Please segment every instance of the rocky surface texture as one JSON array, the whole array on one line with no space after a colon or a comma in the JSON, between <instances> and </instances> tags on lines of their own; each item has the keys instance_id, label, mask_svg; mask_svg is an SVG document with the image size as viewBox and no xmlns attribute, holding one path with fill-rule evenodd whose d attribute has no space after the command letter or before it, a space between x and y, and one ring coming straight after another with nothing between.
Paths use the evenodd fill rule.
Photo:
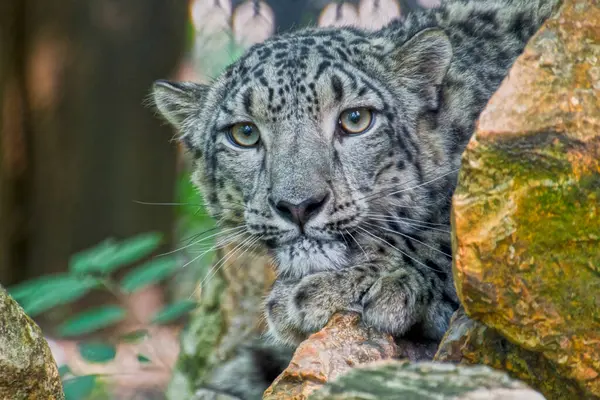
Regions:
<instances>
[{"instance_id":1,"label":"rocky surface texture","mask_svg":"<svg viewBox=\"0 0 600 400\"><path fill-rule=\"evenodd\" d=\"M217 259L231 251L232 255L204 285L199 295L200 307L192 316L190 324L181 335L181 351L166 396L172 400L188 399L193 397L197 387L201 384L206 375L218 365L224 363L235 355L235 350L238 346L264 330L261 322L263 297L275 278L273 269L267 256L237 257L231 247L226 247Z\"/></svg>"},{"instance_id":2,"label":"rocky surface texture","mask_svg":"<svg viewBox=\"0 0 600 400\"><path fill-rule=\"evenodd\" d=\"M399 399L410 400L544 400L543 396L519 382L510 379L507 375L484 366L458 366L450 364L434 363L411 363L399 361L379 363L365 368L358 368L331 382L310 396L309 400L395 400Z\"/></svg>"},{"instance_id":3,"label":"rocky surface texture","mask_svg":"<svg viewBox=\"0 0 600 400\"><path fill-rule=\"evenodd\" d=\"M8 294L0 285L0 399L37 399L60 400L64 399L61 381L55 361L39 327L27 316L23 310Z\"/></svg>"},{"instance_id":4,"label":"rocky surface texture","mask_svg":"<svg viewBox=\"0 0 600 400\"><path fill-rule=\"evenodd\" d=\"M455 326L450 334L456 346L456 332L464 329L465 356L473 362L482 362L523 373L516 373L551 399L600 398L600 6L596 0L568 0L532 39L481 116L475 136L464 153L458 188L453 198L454 272L458 293L467 315L491 328L520 348L508 345L506 359L499 360L493 334L484 328L471 325Z\"/></svg>"},{"instance_id":5,"label":"rocky surface texture","mask_svg":"<svg viewBox=\"0 0 600 400\"><path fill-rule=\"evenodd\" d=\"M539 391L548 394L548 399L585 399L585 393L578 385L576 381L558 375L552 362L545 358L542 353L526 350L510 342L494 330L467 317L462 309L453 316L450 328L443 340L435 357L434 361L468 364L484 364L498 370L507 371L511 377L534 384Z\"/></svg>"},{"instance_id":6,"label":"rocky surface texture","mask_svg":"<svg viewBox=\"0 0 600 400\"><path fill-rule=\"evenodd\" d=\"M263 400L297 400L306 399L308 395L325 383L348 371L355 366L371 362L390 358L397 355L396 345L390 336L378 333L359 325L360 317L356 314L335 314L327 326L320 331L312 335L298 347L288 368L277 378L273 384L265 393Z\"/></svg>"}]
</instances>

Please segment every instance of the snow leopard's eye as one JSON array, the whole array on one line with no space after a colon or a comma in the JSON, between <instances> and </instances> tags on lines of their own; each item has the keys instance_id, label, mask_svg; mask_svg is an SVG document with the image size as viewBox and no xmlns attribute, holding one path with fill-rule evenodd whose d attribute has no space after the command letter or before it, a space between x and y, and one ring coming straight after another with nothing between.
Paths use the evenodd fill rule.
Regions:
<instances>
[{"instance_id":1,"label":"snow leopard's eye","mask_svg":"<svg viewBox=\"0 0 600 400\"><path fill-rule=\"evenodd\" d=\"M370 109L364 108L356 108L354 109L350 109L343 111L340 115L338 124L344 133L351 135L363 133L370 128L374 119L373 113Z\"/></svg>"},{"instance_id":2,"label":"snow leopard's eye","mask_svg":"<svg viewBox=\"0 0 600 400\"><path fill-rule=\"evenodd\" d=\"M228 134L229 139L233 144L237 146L246 148L253 147L257 146L260 140L260 133L258 128L255 124L249 123L236 123L229 129Z\"/></svg>"}]
</instances>

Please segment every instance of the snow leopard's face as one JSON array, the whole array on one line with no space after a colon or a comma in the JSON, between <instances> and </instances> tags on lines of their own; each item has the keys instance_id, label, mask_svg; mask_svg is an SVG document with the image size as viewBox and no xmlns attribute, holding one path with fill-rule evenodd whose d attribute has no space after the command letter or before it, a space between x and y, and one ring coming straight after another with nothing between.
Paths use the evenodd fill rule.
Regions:
<instances>
[{"instance_id":1,"label":"snow leopard's face","mask_svg":"<svg viewBox=\"0 0 600 400\"><path fill-rule=\"evenodd\" d=\"M436 144L428 134L435 130L424 116L437 108L437 90L449 65L451 50L447 37L438 30L426 30L399 47L385 37L348 29L330 30L308 30L274 38L252 48L210 86L187 83L156 82L154 95L158 108L168 120L181 130L183 140L196 156L196 169L192 177L205 197L211 212L224 223L224 235L240 241L240 248L262 245L272 251L282 273L297 276L317 271L343 268L364 258L393 249L404 234L413 234L420 229L416 221L427 221L441 189L439 185L422 185L432 172L432 158L442 162L443 155L435 154Z\"/></svg>"}]
</instances>

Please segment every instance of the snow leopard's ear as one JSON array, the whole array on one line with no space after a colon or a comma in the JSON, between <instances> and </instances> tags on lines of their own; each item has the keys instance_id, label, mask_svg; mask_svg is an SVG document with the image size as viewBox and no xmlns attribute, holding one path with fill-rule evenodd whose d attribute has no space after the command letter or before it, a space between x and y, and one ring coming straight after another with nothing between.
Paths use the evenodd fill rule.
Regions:
<instances>
[{"instance_id":1,"label":"snow leopard's ear","mask_svg":"<svg viewBox=\"0 0 600 400\"><path fill-rule=\"evenodd\" d=\"M449 68L453 53L452 46L448 37L442 29L430 28L418 33L392 52L394 74L407 86L412 90L418 91L426 102L428 109L438 109L438 92Z\"/></svg>"},{"instance_id":2,"label":"snow leopard's ear","mask_svg":"<svg viewBox=\"0 0 600 400\"><path fill-rule=\"evenodd\" d=\"M190 116L198 113L202 106L208 91L208 86L191 82L175 82L163 80L158 80L153 84L152 93L153 102L160 113L165 119L177 129L181 131L183 122Z\"/></svg>"}]
</instances>

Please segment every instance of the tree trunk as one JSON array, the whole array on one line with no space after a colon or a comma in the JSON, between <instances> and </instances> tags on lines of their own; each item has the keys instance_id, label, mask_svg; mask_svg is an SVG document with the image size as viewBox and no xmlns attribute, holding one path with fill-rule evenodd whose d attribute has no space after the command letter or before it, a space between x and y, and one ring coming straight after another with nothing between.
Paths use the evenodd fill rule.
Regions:
<instances>
[{"instance_id":1,"label":"tree trunk","mask_svg":"<svg viewBox=\"0 0 600 400\"><path fill-rule=\"evenodd\" d=\"M171 132L156 122L152 111L142 104L154 79L169 75L175 68L184 46L186 3L179 1L147 0L119 1L115 0L63 1L30 0L26 4L25 77L30 117L32 162L31 169L30 251L27 264L33 274L64 270L68 256L109 236L122 237L149 230L169 232L173 225L173 209L166 207L151 207L138 204L134 201L169 201L174 193L176 158L175 148L166 145Z\"/></svg>"},{"instance_id":2,"label":"tree trunk","mask_svg":"<svg viewBox=\"0 0 600 400\"><path fill-rule=\"evenodd\" d=\"M25 125L25 109L22 70L23 60L22 53L19 49L23 40L22 26L24 7L20 0L5 0L0 3L0 282L5 283L14 282L18 277L19 270L15 266L21 266L25 255L26 232L25 225L27 213L27 178L29 158Z\"/></svg>"},{"instance_id":3,"label":"tree trunk","mask_svg":"<svg viewBox=\"0 0 600 400\"><path fill-rule=\"evenodd\" d=\"M66 270L70 255L111 236L121 238L147 231L159 231L166 234L169 247L175 220L174 208L143 205L135 202L172 202L175 194L177 157L175 145L169 145L173 132L157 120L152 109L144 105L153 81L173 75L185 48L187 1L141 0L58 0L2 0L0 7L0 123L2 130L0 142L0 283L9 286L23 279Z\"/></svg>"},{"instance_id":4,"label":"tree trunk","mask_svg":"<svg viewBox=\"0 0 600 400\"><path fill-rule=\"evenodd\" d=\"M2 22L0 80L2 87L2 128L0 180L0 215L2 219L0 246L0 278L5 285L27 276L64 270L70 255L109 236L122 237L145 231L155 230L169 233L173 226L173 209L139 205L134 200L167 202L173 198L176 173L176 149L167 145L171 132L157 122L151 110L142 105L153 80L172 74L184 48L187 2L154 0L99 0L87 1L3 0L1 13Z\"/></svg>"}]
</instances>

